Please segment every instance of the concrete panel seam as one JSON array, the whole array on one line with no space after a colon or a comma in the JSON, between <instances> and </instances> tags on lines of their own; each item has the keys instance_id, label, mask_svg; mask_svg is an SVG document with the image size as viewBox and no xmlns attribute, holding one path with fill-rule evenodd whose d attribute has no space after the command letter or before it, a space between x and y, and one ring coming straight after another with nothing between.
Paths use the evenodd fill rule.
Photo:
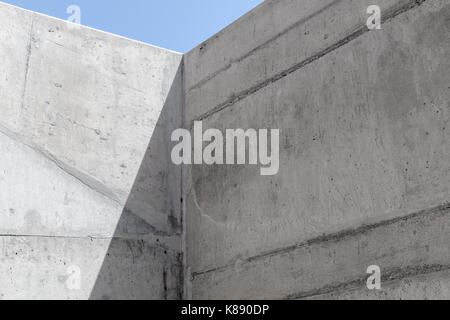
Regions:
<instances>
[{"instance_id":1,"label":"concrete panel seam","mask_svg":"<svg viewBox=\"0 0 450 320\"><path fill-rule=\"evenodd\" d=\"M122 206L124 205L115 194L100 182L91 177L89 177L85 174L76 169L71 167L62 161L58 159L48 151L43 149L39 147L33 143L28 141L25 137L23 137L4 126L5 125L0 124L0 134L2 134L16 142L23 145L39 154L57 166L61 170L65 173L71 176L90 189L98 193L119 205Z\"/></svg>"},{"instance_id":2,"label":"concrete panel seam","mask_svg":"<svg viewBox=\"0 0 450 320\"><path fill-rule=\"evenodd\" d=\"M30 235L22 234L0 234L0 238L10 237L13 238L39 238L60 239L70 239L77 240L75 239L83 240L81 239L100 240L109 240L113 238L108 237L104 237L84 236L85 237L79 236L72 236L52 235L41 235L37 234L33 235L29 234Z\"/></svg>"},{"instance_id":3,"label":"concrete panel seam","mask_svg":"<svg viewBox=\"0 0 450 320\"><path fill-rule=\"evenodd\" d=\"M129 237L131 238L116 236L109 237L87 236L73 236L51 235L41 235L35 234L37 235L13 234L0 234L0 238L25 238L56 239L80 240L101 241L111 241L115 240L124 241L144 241L147 240L142 238L136 237ZM166 246L161 243L155 242L151 244L155 247L166 250L176 252L180 252L174 249L169 246Z\"/></svg>"},{"instance_id":4,"label":"concrete panel seam","mask_svg":"<svg viewBox=\"0 0 450 320\"><path fill-rule=\"evenodd\" d=\"M234 95L227 100L199 116L193 121L201 121L231 106L266 87L291 74L311 63L321 58L345 45L358 38L364 34L370 31L365 24L355 30L346 37L340 40L336 43L300 62L259 83ZM406 4L399 7L390 8L381 16L383 17L382 22L384 24L390 21L397 16L421 5L428 0L411 0Z\"/></svg>"},{"instance_id":5,"label":"concrete panel seam","mask_svg":"<svg viewBox=\"0 0 450 320\"><path fill-rule=\"evenodd\" d=\"M409 215L379 222L373 224L369 224L353 229L347 229L339 232L321 236L290 246L262 253L245 259L241 259L245 264L257 260L293 251L300 248L322 243L331 242L338 242L345 239L369 232L380 227L391 225L401 222L404 222L416 218L427 216L444 216L450 214L450 202L430 209L426 209ZM235 263L234 260L232 263L202 271L193 272L190 277L193 279L206 274L224 270L234 267Z\"/></svg>"},{"instance_id":6,"label":"concrete panel seam","mask_svg":"<svg viewBox=\"0 0 450 320\"><path fill-rule=\"evenodd\" d=\"M266 41L260 45L254 48L242 56L232 61L224 67L214 72L198 82L194 85L190 87L188 91L191 91L198 88L202 86L209 81L213 79L221 73L229 69L233 64L241 62L251 56L255 53L264 48L272 42L292 30L298 27L337 4L344 0L335 0L328 4L319 10L313 13L308 16L301 19Z\"/></svg>"},{"instance_id":7,"label":"concrete panel seam","mask_svg":"<svg viewBox=\"0 0 450 320\"><path fill-rule=\"evenodd\" d=\"M404 279L422 275L441 272L450 270L450 265L433 264L434 265L408 266L404 268L392 268L384 271L381 279L383 283L396 282ZM343 283L339 283L312 290L289 295L283 298L285 300L292 300L308 298L320 295L351 290L365 285L367 277L362 277Z\"/></svg>"}]
</instances>

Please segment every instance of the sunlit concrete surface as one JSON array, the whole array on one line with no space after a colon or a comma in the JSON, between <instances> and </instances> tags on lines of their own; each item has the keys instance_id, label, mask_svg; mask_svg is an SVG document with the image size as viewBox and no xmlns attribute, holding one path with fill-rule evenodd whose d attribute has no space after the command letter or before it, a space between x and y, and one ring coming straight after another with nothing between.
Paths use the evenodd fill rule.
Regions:
<instances>
[{"instance_id":1,"label":"sunlit concrete surface","mask_svg":"<svg viewBox=\"0 0 450 320\"><path fill-rule=\"evenodd\" d=\"M168 51L86 28L70 29L65 22L0 3L0 108L1 112L0 125L1 170L0 175L0 228L2 247L0 258L0 296L7 299L24 298L66 299L93 298L115 299L121 298L175 299L181 297L181 229L180 202L172 200L180 198L181 169L171 165L169 148L164 137L181 124L181 55Z\"/></svg>"}]
</instances>

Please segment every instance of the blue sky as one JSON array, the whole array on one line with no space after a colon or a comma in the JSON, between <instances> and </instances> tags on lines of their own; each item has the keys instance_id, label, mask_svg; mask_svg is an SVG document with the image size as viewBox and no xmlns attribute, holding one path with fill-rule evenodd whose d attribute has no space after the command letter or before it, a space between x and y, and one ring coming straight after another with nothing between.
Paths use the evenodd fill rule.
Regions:
<instances>
[{"instance_id":1,"label":"blue sky","mask_svg":"<svg viewBox=\"0 0 450 320\"><path fill-rule=\"evenodd\" d=\"M69 16L66 12L68 5L78 5L81 10L81 24L148 43L154 45L185 53L213 35L262 2L262 0L126 0L1 0L1 1L63 19Z\"/></svg>"}]
</instances>

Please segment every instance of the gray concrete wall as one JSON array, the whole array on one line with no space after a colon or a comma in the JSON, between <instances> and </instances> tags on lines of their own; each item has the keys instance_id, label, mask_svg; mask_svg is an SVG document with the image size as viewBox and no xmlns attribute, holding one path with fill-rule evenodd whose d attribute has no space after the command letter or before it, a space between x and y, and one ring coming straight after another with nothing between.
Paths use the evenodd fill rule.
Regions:
<instances>
[{"instance_id":1,"label":"gray concrete wall","mask_svg":"<svg viewBox=\"0 0 450 320\"><path fill-rule=\"evenodd\" d=\"M69 29L65 22L0 3L0 158L0 240L2 244L0 254L0 298L86 299L91 298L113 299L128 298L178 299L181 293L181 230L180 199L181 169L171 165L169 148L166 137L181 124L182 85L181 68L182 55L87 28ZM81 288L73 290L72 282L74 269L81 271Z\"/></svg>"},{"instance_id":2,"label":"gray concrete wall","mask_svg":"<svg viewBox=\"0 0 450 320\"><path fill-rule=\"evenodd\" d=\"M274 177L262 177L257 166L194 166L185 169L183 175L186 265L186 297L200 299L292 298L449 298L449 216L450 98L450 3L445 0L412 1L408 0L313 0L309 1L269 0L185 56L185 126L190 129L194 120L203 120L203 128L272 128L281 130L280 153L280 172ZM382 267L383 291L369 293L365 284L367 267L374 264ZM381 6L383 21L382 30L368 31L366 8L373 3Z\"/></svg>"},{"instance_id":3,"label":"gray concrete wall","mask_svg":"<svg viewBox=\"0 0 450 320\"><path fill-rule=\"evenodd\" d=\"M184 56L179 54L87 28L69 29L67 23L0 3L0 181L0 273L0 298L88 299L177 299L181 298L286 299L404 299L449 298L450 286L450 199L449 138L450 104L450 3L446 0L285 0L269 0ZM172 130L183 126L190 129L194 120L202 120L204 129L263 128L281 129L280 170L276 176L261 176L258 166L173 166L170 156ZM366 26L368 5L379 4L384 12L382 30L369 31ZM380 265L382 272L382 291L368 291L365 285L369 265ZM81 288L73 289L74 270L80 271Z\"/></svg>"}]
</instances>

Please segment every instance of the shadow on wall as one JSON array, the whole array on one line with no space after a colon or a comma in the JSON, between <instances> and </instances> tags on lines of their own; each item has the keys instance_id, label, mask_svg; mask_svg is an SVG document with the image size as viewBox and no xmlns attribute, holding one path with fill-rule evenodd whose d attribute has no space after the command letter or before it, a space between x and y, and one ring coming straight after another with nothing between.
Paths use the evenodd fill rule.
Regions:
<instances>
[{"instance_id":1,"label":"shadow on wall","mask_svg":"<svg viewBox=\"0 0 450 320\"><path fill-rule=\"evenodd\" d=\"M181 168L173 165L171 159L170 138L173 130L180 127L182 122L181 106L182 100L182 69L180 65L158 120L139 170L125 205L91 293L90 299L182 299L182 264L181 241L182 226L181 191Z\"/></svg>"}]
</instances>

